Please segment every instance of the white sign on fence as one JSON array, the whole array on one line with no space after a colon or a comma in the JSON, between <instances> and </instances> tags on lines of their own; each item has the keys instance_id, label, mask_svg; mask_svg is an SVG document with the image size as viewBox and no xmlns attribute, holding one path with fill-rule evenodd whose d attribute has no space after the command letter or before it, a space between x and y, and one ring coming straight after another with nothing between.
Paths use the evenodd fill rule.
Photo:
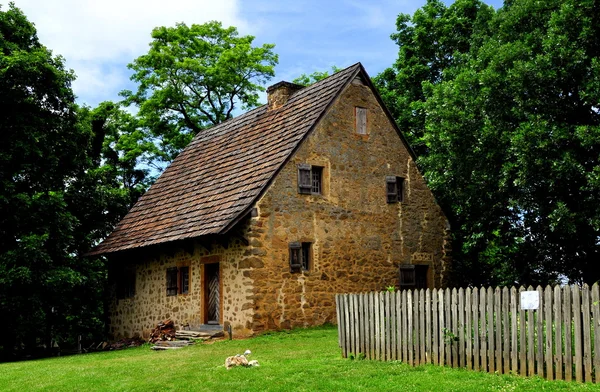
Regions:
<instances>
[{"instance_id":1,"label":"white sign on fence","mask_svg":"<svg viewBox=\"0 0 600 392\"><path fill-rule=\"evenodd\" d=\"M535 291L525 291L521 292L520 301L521 306L521 310L537 310L539 307L539 292Z\"/></svg>"}]
</instances>

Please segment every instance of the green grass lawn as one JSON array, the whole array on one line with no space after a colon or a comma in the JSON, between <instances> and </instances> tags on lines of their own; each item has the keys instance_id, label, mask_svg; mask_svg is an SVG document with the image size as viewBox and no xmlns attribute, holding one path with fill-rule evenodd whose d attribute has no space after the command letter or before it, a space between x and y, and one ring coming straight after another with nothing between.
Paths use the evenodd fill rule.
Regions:
<instances>
[{"instance_id":1,"label":"green grass lawn","mask_svg":"<svg viewBox=\"0 0 600 392\"><path fill-rule=\"evenodd\" d=\"M342 359L337 343L337 330L333 328L318 328L269 334L246 340L220 341L210 344L199 344L178 350L155 352L147 346L119 351L88 354L40 360L0 364L0 391L6 391L191 391L528 391L551 390L600 390L600 386L503 375L497 375L430 365L413 368L401 363ZM225 369L224 361L227 356L243 353L247 348L253 352L250 358L260 361L260 367Z\"/></svg>"}]
</instances>

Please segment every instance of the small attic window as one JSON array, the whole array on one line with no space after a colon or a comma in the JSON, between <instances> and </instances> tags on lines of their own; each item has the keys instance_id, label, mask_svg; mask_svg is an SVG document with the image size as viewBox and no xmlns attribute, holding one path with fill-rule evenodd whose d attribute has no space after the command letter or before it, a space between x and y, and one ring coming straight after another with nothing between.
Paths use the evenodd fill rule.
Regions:
<instances>
[{"instance_id":1,"label":"small attic window","mask_svg":"<svg viewBox=\"0 0 600 392\"><path fill-rule=\"evenodd\" d=\"M386 176L386 185L387 203L396 203L404 201L404 178L400 177L392 176Z\"/></svg>"},{"instance_id":2,"label":"small attic window","mask_svg":"<svg viewBox=\"0 0 600 392\"><path fill-rule=\"evenodd\" d=\"M298 167L298 193L303 194L322 194L322 178L323 168L319 166L312 166L308 164L299 164Z\"/></svg>"},{"instance_id":3,"label":"small attic window","mask_svg":"<svg viewBox=\"0 0 600 392\"><path fill-rule=\"evenodd\" d=\"M359 107L355 107L355 129L357 134L366 135L367 133L367 109L365 108Z\"/></svg>"}]
</instances>

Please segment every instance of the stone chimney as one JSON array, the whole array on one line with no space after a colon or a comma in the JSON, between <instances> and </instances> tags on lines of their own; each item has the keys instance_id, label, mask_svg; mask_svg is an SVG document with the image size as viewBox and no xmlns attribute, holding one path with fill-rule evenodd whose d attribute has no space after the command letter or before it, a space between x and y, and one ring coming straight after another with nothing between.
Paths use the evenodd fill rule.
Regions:
<instances>
[{"instance_id":1,"label":"stone chimney","mask_svg":"<svg viewBox=\"0 0 600 392\"><path fill-rule=\"evenodd\" d=\"M284 81L281 81L267 88L268 110L273 110L278 108L284 105L292 94L301 89L305 87L304 86Z\"/></svg>"}]
</instances>

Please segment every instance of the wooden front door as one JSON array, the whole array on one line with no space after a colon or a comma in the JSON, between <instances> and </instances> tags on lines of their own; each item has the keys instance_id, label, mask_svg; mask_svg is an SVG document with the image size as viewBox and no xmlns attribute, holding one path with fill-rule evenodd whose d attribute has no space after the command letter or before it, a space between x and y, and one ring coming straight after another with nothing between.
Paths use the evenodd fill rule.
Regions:
<instances>
[{"instance_id":1,"label":"wooden front door","mask_svg":"<svg viewBox=\"0 0 600 392\"><path fill-rule=\"evenodd\" d=\"M220 282L219 263L205 264L205 293L204 298L205 320L206 324L220 324Z\"/></svg>"}]
</instances>

